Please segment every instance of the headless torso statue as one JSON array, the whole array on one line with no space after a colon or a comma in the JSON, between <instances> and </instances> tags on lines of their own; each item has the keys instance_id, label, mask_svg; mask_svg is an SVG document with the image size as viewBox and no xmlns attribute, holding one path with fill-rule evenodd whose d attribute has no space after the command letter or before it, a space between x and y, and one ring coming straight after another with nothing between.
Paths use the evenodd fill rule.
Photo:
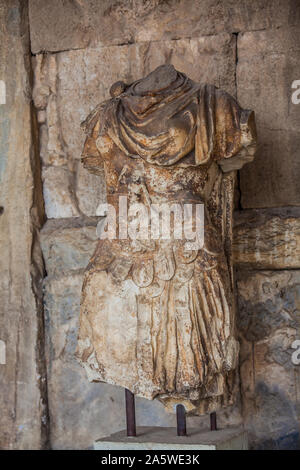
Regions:
<instances>
[{"instance_id":1,"label":"headless torso statue","mask_svg":"<svg viewBox=\"0 0 300 470\"><path fill-rule=\"evenodd\" d=\"M97 174L104 167L107 191L107 202L115 209L117 225L116 236L99 240L97 248L86 270L82 293L79 336L76 355L86 370L90 381L101 381L125 387L135 394L149 399L158 398L171 410L178 403L183 404L188 412L198 414L215 411L219 408L232 403L234 395L235 372L238 356L238 344L235 338L235 314L231 259L231 230L235 171L254 158L256 140L254 114L248 110L243 110L231 96L213 86L197 84L169 64L158 68L145 78L128 85L118 81L111 89L111 99L97 106L83 124L87 136L82 157L85 168ZM198 249L186 249L185 240L175 238L173 232L169 238L144 239L132 238L120 233L119 197L126 197L128 204L142 204L146 207L168 204L187 205L204 204L204 244Z\"/></svg>"}]
</instances>

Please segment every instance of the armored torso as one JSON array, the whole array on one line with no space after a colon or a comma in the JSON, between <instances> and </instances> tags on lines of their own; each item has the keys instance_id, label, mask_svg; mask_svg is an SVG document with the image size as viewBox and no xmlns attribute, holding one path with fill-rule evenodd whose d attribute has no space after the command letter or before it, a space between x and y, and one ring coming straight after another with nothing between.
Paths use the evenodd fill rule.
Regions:
<instances>
[{"instance_id":1,"label":"armored torso","mask_svg":"<svg viewBox=\"0 0 300 470\"><path fill-rule=\"evenodd\" d=\"M253 158L254 130L253 115L248 111L243 111L231 97L213 87L199 86L169 66L165 66L130 86L118 96L97 107L85 123L88 134L83 154L83 162L88 169L95 172L104 165L107 193L107 202L113 207L116 224L115 236L101 239L86 271L82 297L81 318L77 356L86 369L90 380L107 382L125 387L138 395L151 399L157 397L170 407L175 403L184 403L187 410L202 413L213 410L232 401L234 374L238 352L238 344L234 336L234 306L230 251L234 170ZM135 212L130 213L130 207L141 204L150 215L152 210L174 204L184 212L187 206L203 204L204 241L201 245L187 248L186 239L176 237L174 220L167 238L164 233L154 238L150 228L147 238L131 237L123 226L124 212L120 213L120 197L127 203L126 215L128 223L143 222L143 216ZM195 215L190 211L190 226L195 225ZM159 79L162 73L167 75L162 81L164 86L159 88Z\"/></svg>"}]
</instances>

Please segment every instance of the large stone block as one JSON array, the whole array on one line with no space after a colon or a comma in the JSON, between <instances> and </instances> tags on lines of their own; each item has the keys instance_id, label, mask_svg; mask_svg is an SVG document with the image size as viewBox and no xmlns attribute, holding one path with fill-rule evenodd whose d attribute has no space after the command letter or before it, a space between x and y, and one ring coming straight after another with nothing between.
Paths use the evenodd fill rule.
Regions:
<instances>
[{"instance_id":1,"label":"large stone block","mask_svg":"<svg viewBox=\"0 0 300 470\"><path fill-rule=\"evenodd\" d=\"M226 0L222 2L215 0L173 0L166 2L159 0L151 0L146 2L142 0L123 0L113 1L109 0L77 2L58 0L30 0L30 19L32 52L55 51L84 48L88 45L107 45L149 41L155 41L182 38L190 38L226 32L232 32L267 29L299 23L300 16L298 0L275 0L266 2L265 0Z\"/></svg>"},{"instance_id":2,"label":"large stone block","mask_svg":"<svg viewBox=\"0 0 300 470\"><path fill-rule=\"evenodd\" d=\"M299 39L298 28L300 3L296 0L253 1L241 0L185 0L165 2L154 0L145 3L141 0L67 2L62 0L30 0L31 44L35 69L35 87L33 95L40 125L40 153L44 168L47 213L54 225L47 223L42 235L43 252L49 277L45 284L48 375L52 429L51 441L54 448L86 448L96 439L124 427L123 390L104 384L89 384L83 371L74 360L81 279L81 273L96 244L94 227L91 223L70 225L62 217L80 220L74 216L95 215L97 206L104 198L103 178L89 174L82 169L79 160L85 136L80 128L80 123L98 102L108 97L109 86L116 80L133 81L162 63L170 62L197 81L213 83L235 95L236 37L225 32L255 31L239 35L237 80L239 100L243 106L256 109L260 147L255 163L247 166L241 175L242 207L268 207L300 204L297 190L299 155L299 107L291 103L291 82L299 77ZM238 282L240 295L241 372L244 412L253 447L295 447L300 402L295 397L300 388L299 367L292 365L290 345L299 334L298 271L283 271L275 273L265 272L241 274ZM235 228L234 257L238 265L262 269L299 268L297 259L298 221L294 214L252 215L248 221L240 217ZM18 416L18 446L28 447L37 437L36 427L31 427L37 401L33 392L33 404L26 406L30 393L26 389ZM138 425L174 425L174 416L165 415L160 404L137 399ZM32 345L21 360L27 361L17 373L25 383L29 360L32 356L37 331L31 319L34 306L29 305L30 314L20 326L25 331L20 337L20 352L24 350L23 335ZM218 418L222 426L241 420L238 407L221 412ZM15 339L17 306L13 303L10 320L4 327ZM208 425L207 418L190 418L192 425L203 428ZM32 183L25 170L22 190L31 192ZM9 436L13 426L4 414L5 435ZM20 153L19 146L11 152L10 175L17 178L12 167L13 155ZM15 275L21 254L20 250L13 253ZM9 28L15 33L15 13L11 10ZM15 353L10 351L12 370L9 380L13 381ZM9 123L3 121L3 135L9 135ZM7 393L7 408L13 410L11 396ZM24 391L19 378L16 397ZM20 221L24 213L23 200L18 215ZM42 54L46 51L62 51L55 54ZM24 438L29 427L33 434ZM10 86L17 79L11 74ZM20 283L11 289L20 290Z\"/></svg>"},{"instance_id":3,"label":"large stone block","mask_svg":"<svg viewBox=\"0 0 300 470\"><path fill-rule=\"evenodd\" d=\"M283 271L239 272L238 279L238 319L237 323L241 344L240 365L243 411L244 421L250 435L250 440L252 447L265 449L290 448L300 448L299 431L299 395L300 373L299 366L292 364L292 344L295 339L300 339L300 271Z\"/></svg>"},{"instance_id":4,"label":"large stone block","mask_svg":"<svg viewBox=\"0 0 300 470\"><path fill-rule=\"evenodd\" d=\"M137 427L136 438L128 437L125 430L113 434L108 437L97 440L94 444L94 449L102 451L113 450L125 451L132 450L165 450L171 452L175 450L181 451L206 450L248 450L248 444L247 433L241 428L230 428L219 430L213 432L209 431L203 432L199 431L199 428L189 428L188 435L184 437L177 435L177 429L169 427Z\"/></svg>"},{"instance_id":5,"label":"large stone block","mask_svg":"<svg viewBox=\"0 0 300 470\"><path fill-rule=\"evenodd\" d=\"M39 159L35 151L33 136L37 137L30 101L30 54L26 2L0 0L0 78L5 84L6 92L0 103L0 207L0 244L1 248L0 267L0 294L1 298L0 311L0 335L1 345L5 347L5 357L1 356L0 373L1 392L0 397L0 449L39 449L47 445L48 424L45 366L41 352L43 347L43 317L41 293L41 283L43 272L43 263L38 240L38 229L42 222L43 214L39 173Z\"/></svg>"},{"instance_id":6,"label":"large stone block","mask_svg":"<svg viewBox=\"0 0 300 470\"><path fill-rule=\"evenodd\" d=\"M239 35L238 45L237 88L238 99L242 106L254 109L256 113L259 147L255 160L241 171L241 201L243 208L256 208L300 205L299 181L300 177L300 139L299 135L300 119L300 106L292 103L291 96L294 91L291 87L294 80L298 79L300 75L300 42L299 25L285 29L279 29L244 33Z\"/></svg>"}]
</instances>

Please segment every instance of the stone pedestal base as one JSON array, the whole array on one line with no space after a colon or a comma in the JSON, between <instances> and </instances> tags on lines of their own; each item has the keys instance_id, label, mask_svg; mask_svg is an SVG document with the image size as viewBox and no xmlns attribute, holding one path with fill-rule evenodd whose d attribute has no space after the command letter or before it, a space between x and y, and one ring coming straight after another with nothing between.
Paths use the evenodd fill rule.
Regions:
<instances>
[{"instance_id":1,"label":"stone pedestal base","mask_svg":"<svg viewBox=\"0 0 300 470\"><path fill-rule=\"evenodd\" d=\"M95 441L94 446L94 450L248 450L248 444L247 433L240 428L229 428L221 430L204 432L194 428L188 429L188 435L184 437L178 437L175 428L165 427L137 427L137 437L127 437L125 430L115 433L110 436Z\"/></svg>"}]
</instances>

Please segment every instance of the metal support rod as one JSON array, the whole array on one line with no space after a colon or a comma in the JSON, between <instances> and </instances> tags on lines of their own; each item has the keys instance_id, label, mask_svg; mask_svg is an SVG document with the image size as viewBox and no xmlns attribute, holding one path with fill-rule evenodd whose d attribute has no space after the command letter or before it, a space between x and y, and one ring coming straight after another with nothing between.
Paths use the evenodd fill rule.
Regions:
<instances>
[{"instance_id":1,"label":"metal support rod","mask_svg":"<svg viewBox=\"0 0 300 470\"><path fill-rule=\"evenodd\" d=\"M212 412L211 414L210 412L210 425L211 431L216 431L217 429L217 417L216 412Z\"/></svg>"},{"instance_id":2,"label":"metal support rod","mask_svg":"<svg viewBox=\"0 0 300 470\"><path fill-rule=\"evenodd\" d=\"M186 415L185 408L182 404L178 404L176 407L177 427L177 435L180 436L186 436Z\"/></svg>"},{"instance_id":3,"label":"metal support rod","mask_svg":"<svg viewBox=\"0 0 300 470\"><path fill-rule=\"evenodd\" d=\"M127 436L134 437L136 436L136 428L135 409L135 399L134 395L130 390L126 389L125 390L126 412L127 432Z\"/></svg>"}]
</instances>

